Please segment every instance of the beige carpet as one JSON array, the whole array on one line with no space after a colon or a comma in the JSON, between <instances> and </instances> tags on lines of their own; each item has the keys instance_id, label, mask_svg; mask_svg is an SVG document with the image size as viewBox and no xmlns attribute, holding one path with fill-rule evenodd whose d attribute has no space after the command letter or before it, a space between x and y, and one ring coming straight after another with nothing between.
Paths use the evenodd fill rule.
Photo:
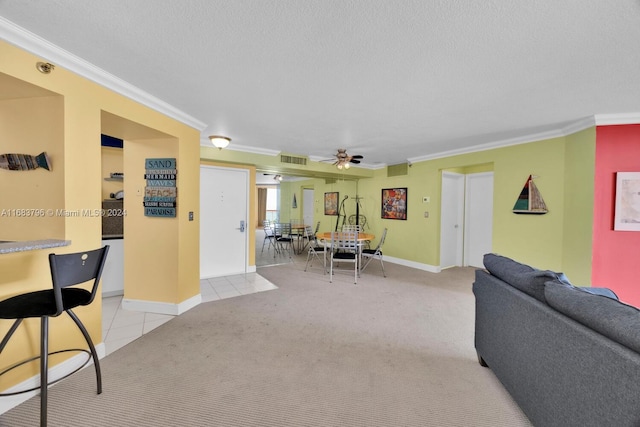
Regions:
<instances>
[{"instance_id":1,"label":"beige carpet","mask_svg":"<svg viewBox=\"0 0 640 427\"><path fill-rule=\"evenodd\" d=\"M332 283L318 270L303 272L304 263L294 263L257 269L280 289L202 304L103 359L104 394L96 395L93 369L86 369L50 389L49 426L261 426L334 426L338 427L439 426L519 427L531 425L491 372L477 363L473 342L474 302L471 290L474 269L457 268L434 274L392 264L386 265L388 278L383 278L378 265L372 264L355 286L348 274L339 274ZM39 402L38 396L0 416L0 426L38 426Z\"/></svg>"}]
</instances>

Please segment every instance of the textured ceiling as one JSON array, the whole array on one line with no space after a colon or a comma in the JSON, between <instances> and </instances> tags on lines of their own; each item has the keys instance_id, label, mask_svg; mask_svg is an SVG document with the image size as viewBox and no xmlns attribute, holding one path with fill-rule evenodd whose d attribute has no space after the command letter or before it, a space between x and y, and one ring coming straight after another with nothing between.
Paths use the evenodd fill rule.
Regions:
<instances>
[{"instance_id":1,"label":"textured ceiling","mask_svg":"<svg viewBox=\"0 0 640 427\"><path fill-rule=\"evenodd\" d=\"M599 114L640 113L640 0L485 0L481 1L461 0L142 0L80 1L0 0L1 17L165 102L206 125L201 135L224 134L234 139L231 144L327 158L342 146L352 154L363 154L366 165L392 164L564 128L579 120Z\"/></svg>"}]
</instances>

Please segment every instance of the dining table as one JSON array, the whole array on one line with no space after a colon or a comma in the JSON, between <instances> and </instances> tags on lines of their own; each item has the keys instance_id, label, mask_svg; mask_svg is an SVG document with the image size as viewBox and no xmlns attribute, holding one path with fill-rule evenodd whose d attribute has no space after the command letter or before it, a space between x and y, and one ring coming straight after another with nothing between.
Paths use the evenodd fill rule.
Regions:
<instances>
[{"instance_id":1,"label":"dining table","mask_svg":"<svg viewBox=\"0 0 640 427\"><path fill-rule=\"evenodd\" d=\"M307 244L304 242L305 232L305 228L308 227L304 224L291 224L291 235L297 237L297 250L294 246L294 253L301 254Z\"/></svg>"},{"instance_id":2,"label":"dining table","mask_svg":"<svg viewBox=\"0 0 640 427\"><path fill-rule=\"evenodd\" d=\"M373 241L371 240L375 239L375 235L371 233L359 232L358 235L358 242ZM323 240L330 241L332 233L338 234L338 238L340 236L341 232L318 232L316 235L317 238Z\"/></svg>"}]
</instances>

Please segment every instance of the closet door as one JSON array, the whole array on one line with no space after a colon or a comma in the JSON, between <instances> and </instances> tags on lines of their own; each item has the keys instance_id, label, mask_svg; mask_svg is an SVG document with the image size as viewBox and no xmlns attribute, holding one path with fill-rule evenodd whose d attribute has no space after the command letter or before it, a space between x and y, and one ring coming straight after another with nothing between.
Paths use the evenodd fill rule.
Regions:
<instances>
[{"instance_id":1,"label":"closet door","mask_svg":"<svg viewBox=\"0 0 640 427\"><path fill-rule=\"evenodd\" d=\"M483 255L492 251L492 231L493 209L493 172L486 172L466 175L465 220L465 241L464 266L483 267Z\"/></svg>"}]
</instances>

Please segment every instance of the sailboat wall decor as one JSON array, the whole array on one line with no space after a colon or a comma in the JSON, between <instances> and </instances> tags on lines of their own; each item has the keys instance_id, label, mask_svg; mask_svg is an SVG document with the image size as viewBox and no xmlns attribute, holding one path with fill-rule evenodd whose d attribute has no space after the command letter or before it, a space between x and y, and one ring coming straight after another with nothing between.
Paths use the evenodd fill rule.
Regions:
<instances>
[{"instance_id":1,"label":"sailboat wall decor","mask_svg":"<svg viewBox=\"0 0 640 427\"><path fill-rule=\"evenodd\" d=\"M527 180L513 208L513 212L517 214L546 214L548 211L547 207L539 191L533 181L533 177L531 174Z\"/></svg>"}]
</instances>

